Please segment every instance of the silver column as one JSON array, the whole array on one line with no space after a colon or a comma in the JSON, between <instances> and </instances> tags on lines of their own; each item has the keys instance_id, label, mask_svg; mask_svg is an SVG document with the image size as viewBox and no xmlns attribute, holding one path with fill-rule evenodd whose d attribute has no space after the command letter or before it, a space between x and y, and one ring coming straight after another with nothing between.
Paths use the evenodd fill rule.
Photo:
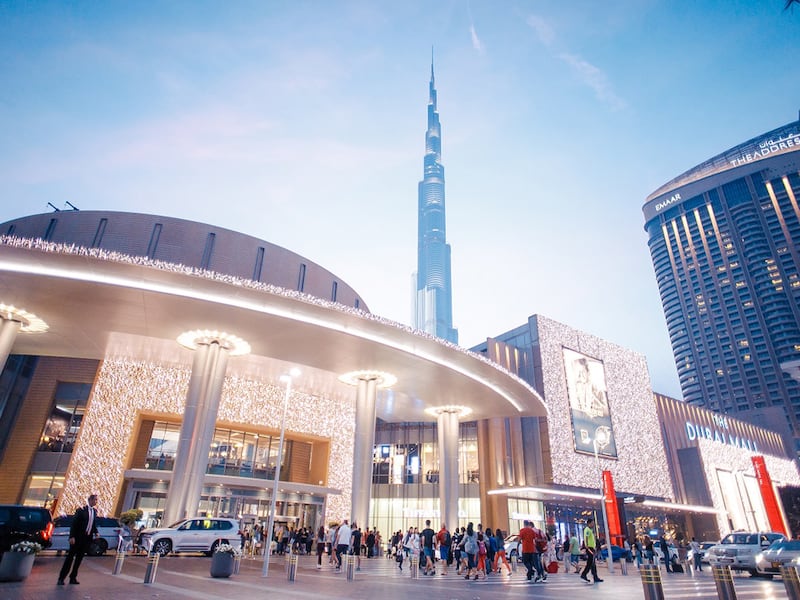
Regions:
<instances>
[{"instance_id":1,"label":"silver column","mask_svg":"<svg viewBox=\"0 0 800 600\"><path fill-rule=\"evenodd\" d=\"M184 509L189 478L188 467L193 437L195 433L198 409L201 397L205 395L209 371L208 364L209 354L207 345L199 345L195 351L179 439L163 515L163 524L169 525L185 517Z\"/></svg>"},{"instance_id":2,"label":"silver column","mask_svg":"<svg viewBox=\"0 0 800 600\"><path fill-rule=\"evenodd\" d=\"M20 321L0 317L0 373L4 368L17 335L22 324Z\"/></svg>"},{"instance_id":3,"label":"silver column","mask_svg":"<svg viewBox=\"0 0 800 600\"><path fill-rule=\"evenodd\" d=\"M208 345L209 356L207 365L208 383L199 405L194 438L192 443L187 466L188 470L188 480L183 508L184 516L188 518L197 514L205 476L208 465L210 448L215 428L228 360L228 350L217 343L212 343Z\"/></svg>"},{"instance_id":4,"label":"silver column","mask_svg":"<svg viewBox=\"0 0 800 600\"><path fill-rule=\"evenodd\" d=\"M372 480L374 439L375 431L377 377L359 379L357 384L353 463L351 518L351 523L356 523L364 530L370 526L368 522Z\"/></svg>"},{"instance_id":5,"label":"silver column","mask_svg":"<svg viewBox=\"0 0 800 600\"><path fill-rule=\"evenodd\" d=\"M441 520L452 532L458 525L458 503L459 497L458 490L459 482L458 459L459 412L452 410L441 410L437 416L437 426L439 453L440 457L439 464L439 492Z\"/></svg>"},{"instance_id":6,"label":"silver column","mask_svg":"<svg viewBox=\"0 0 800 600\"><path fill-rule=\"evenodd\" d=\"M178 339L179 343L195 351L179 441L165 507L163 521L167 525L197 514L208 462L208 456L213 435L229 356L249 353L249 345L242 340L228 334L214 331L193 331L181 335Z\"/></svg>"}]
</instances>

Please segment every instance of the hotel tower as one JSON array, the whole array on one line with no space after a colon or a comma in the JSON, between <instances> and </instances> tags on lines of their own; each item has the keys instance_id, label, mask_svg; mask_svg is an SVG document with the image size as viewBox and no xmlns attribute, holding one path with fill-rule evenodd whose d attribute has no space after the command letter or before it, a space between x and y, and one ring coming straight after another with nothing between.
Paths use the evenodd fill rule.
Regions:
<instances>
[{"instance_id":1,"label":"hotel tower","mask_svg":"<svg viewBox=\"0 0 800 600\"><path fill-rule=\"evenodd\" d=\"M680 175L651 194L644 205L645 227L684 399L691 404L704 406L719 412L753 419L769 407L780 407L797 441L800 437L800 206L800 121L795 121L735 146Z\"/></svg>"}]
</instances>

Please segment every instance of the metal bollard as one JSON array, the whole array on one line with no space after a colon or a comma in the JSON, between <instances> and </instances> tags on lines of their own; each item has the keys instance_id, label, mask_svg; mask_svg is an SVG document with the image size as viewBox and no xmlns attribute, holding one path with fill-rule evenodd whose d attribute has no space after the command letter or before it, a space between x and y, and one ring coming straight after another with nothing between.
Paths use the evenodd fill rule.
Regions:
<instances>
[{"instance_id":1,"label":"metal bollard","mask_svg":"<svg viewBox=\"0 0 800 600\"><path fill-rule=\"evenodd\" d=\"M289 559L288 563L287 576L287 580L291 582L295 581L296 577L298 562L298 557L296 554L292 554Z\"/></svg>"},{"instance_id":2,"label":"metal bollard","mask_svg":"<svg viewBox=\"0 0 800 600\"><path fill-rule=\"evenodd\" d=\"M238 554L234 555L234 561L233 574L237 574L238 575L240 571L240 567L242 558L242 554Z\"/></svg>"},{"instance_id":3,"label":"metal bollard","mask_svg":"<svg viewBox=\"0 0 800 600\"><path fill-rule=\"evenodd\" d=\"M510 560L511 568L512 573L516 573L517 569L518 556L516 555L512 556L511 556Z\"/></svg>"},{"instance_id":4,"label":"metal bollard","mask_svg":"<svg viewBox=\"0 0 800 600\"><path fill-rule=\"evenodd\" d=\"M160 555L152 552L148 554L147 563L144 579L144 584L154 583L156 578L157 571Z\"/></svg>"},{"instance_id":5,"label":"metal bollard","mask_svg":"<svg viewBox=\"0 0 800 600\"><path fill-rule=\"evenodd\" d=\"M621 574L623 575L627 575L628 573L627 559L623 556L620 560L620 566Z\"/></svg>"},{"instance_id":6,"label":"metal bollard","mask_svg":"<svg viewBox=\"0 0 800 600\"><path fill-rule=\"evenodd\" d=\"M125 556L125 552L121 550L117 550L115 562L112 573L113 575L117 575L121 573L124 560Z\"/></svg>"},{"instance_id":7,"label":"metal bollard","mask_svg":"<svg viewBox=\"0 0 800 600\"><path fill-rule=\"evenodd\" d=\"M349 554L345 556L346 568L346 577L347 581L353 581L355 574L355 556Z\"/></svg>"},{"instance_id":8,"label":"metal bollard","mask_svg":"<svg viewBox=\"0 0 800 600\"><path fill-rule=\"evenodd\" d=\"M410 573L412 579L418 579L418 570L419 558L416 556L412 556L410 564Z\"/></svg>"},{"instance_id":9,"label":"metal bollard","mask_svg":"<svg viewBox=\"0 0 800 600\"><path fill-rule=\"evenodd\" d=\"M712 565L712 572L719 600L735 600L737 599L731 571L729 565Z\"/></svg>"},{"instance_id":10,"label":"metal bollard","mask_svg":"<svg viewBox=\"0 0 800 600\"><path fill-rule=\"evenodd\" d=\"M789 600L800 600L800 578L798 575L797 567L791 566L781 566L781 576L783 580L787 595Z\"/></svg>"},{"instance_id":11,"label":"metal bollard","mask_svg":"<svg viewBox=\"0 0 800 600\"><path fill-rule=\"evenodd\" d=\"M645 600L664 600L664 595L660 570L657 565L643 564L640 568L640 572L643 588Z\"/></svg>"}]
</instances>

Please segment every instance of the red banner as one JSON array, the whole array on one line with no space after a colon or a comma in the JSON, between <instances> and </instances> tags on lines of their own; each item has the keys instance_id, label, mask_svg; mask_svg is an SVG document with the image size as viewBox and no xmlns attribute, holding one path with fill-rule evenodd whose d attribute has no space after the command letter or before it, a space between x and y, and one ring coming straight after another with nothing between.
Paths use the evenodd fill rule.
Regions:
<instances>
[{"instance_id":1,"label":"red banner","mask_svg":"<svg viewBox=\"0 0 800 600\"><path fill-rule=\"evenodd\" d=\"M763 456L753 456L752 461L760 490L767 517L771 531L781 533L786 536L786 530L780 507L778 503L768 470Z\"/></svg>"},{"instance_id":2,"label":"red banner","mask_svg":"<svg viewBox=\"0 0 800 600\"><path fill-rule=\"evenodd\" d=\"M606 509L606 516L608 523L609 534L611 538L611 543L622 546L622 539L623 534L619 514L619 509L611 472L607 470L602 471L603 481L603 499Z\"/></svg>"}]
</instances>

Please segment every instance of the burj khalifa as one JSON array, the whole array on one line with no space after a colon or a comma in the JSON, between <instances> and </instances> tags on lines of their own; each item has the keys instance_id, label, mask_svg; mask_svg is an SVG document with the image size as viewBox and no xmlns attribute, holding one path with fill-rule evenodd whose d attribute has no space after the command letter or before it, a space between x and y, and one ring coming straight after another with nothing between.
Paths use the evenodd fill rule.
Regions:
<instances>
[{"instance_id":1,"label":"burj khalifa","mask_svg":"<svg viewBox=\"0 0 800 600\"><path fill-rule=\"evenodd\" d=\"M427 111L426 150L424 158L424 176L418 187L418 262L416 276L416 292L414 296L414 323L416 328L454 343L458 344L458 331L453 327L452 316L451 272L451 250L446 241L445 186L444 167L441 161L441 128L437 106L437 95L432 60Z\"/></svg>"}]
</instances>

